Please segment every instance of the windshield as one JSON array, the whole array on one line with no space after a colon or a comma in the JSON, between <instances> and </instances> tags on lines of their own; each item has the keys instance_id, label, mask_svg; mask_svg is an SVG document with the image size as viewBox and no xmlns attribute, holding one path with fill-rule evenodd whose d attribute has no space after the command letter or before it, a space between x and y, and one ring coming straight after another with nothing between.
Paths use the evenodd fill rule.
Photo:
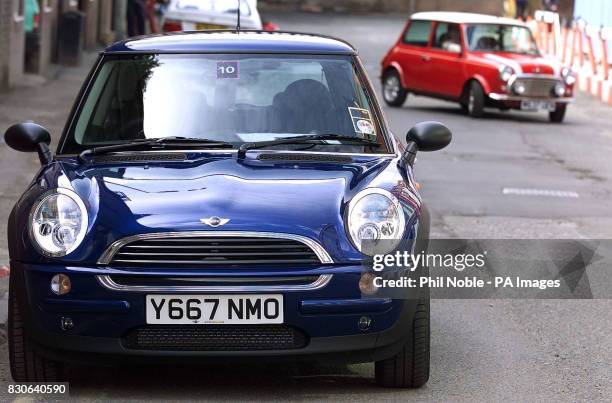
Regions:
<instances>
[{"instance_id":1,"label":"windshield","mask_svg":"<svg viewBox=\"0 0 612 403\"><path fill-rule=\"evenodd\" d=\"M374 149L362 145L330 140L309 146L307 150L331 152L388 152L384 137L351 57L345 56L255 55L220 54L210 55L176 55L165 54L114 57L105 61L101 67L62 149L61 153L75 153L91 147L124 143L142 139L175 136L215 140L229 143L237 147L246 142L269 141L284 137L318 134L332 134L357 137L382 144ZM298 146L286 144L280 148L292 149Z\"/></svg>"},{"instance_id":2,"label":"windshield","mask_svg":"<svg viewBox=\"0 0 612 403\"><path fill-rule=\"evenodd\" d=\"M480 51L505 52L536 55L539 54L536 44L529 28L521 26L509 25L487 24L473 24L467 26L466 31L468 46L472 51Z\"/></svg>"}]
</instances>

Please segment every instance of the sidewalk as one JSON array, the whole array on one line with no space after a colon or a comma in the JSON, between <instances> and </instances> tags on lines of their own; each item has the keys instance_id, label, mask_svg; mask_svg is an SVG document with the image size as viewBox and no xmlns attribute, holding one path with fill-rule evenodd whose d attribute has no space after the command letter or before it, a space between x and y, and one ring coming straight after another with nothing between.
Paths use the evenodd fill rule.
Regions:
<instances>
[{"instance_id":1,"label":"sidewalk","mask_svg":"<svg viewBox=\"0 0 612 403\"><path fill-rule=\"evenodd\" d=\"M0 93L0 170L1 174L0 179L0 266L8 265L9 261L7 246L7 220L14 204L32 179L40 165L36 153L19 153L6 146L3 139L5 130L13 124L29 120L36 122L44 126L50 131L52 139L52 151L54 149L76 96L86 76L97 57L96 53L84 54L82 66L71 68L58 67L52 79L46 80L39 76L27 75L19 86L9 92ZM0 278L0 325L6 322L6 300L8 292L8 277Z\"/></svg>"}]
</instances>

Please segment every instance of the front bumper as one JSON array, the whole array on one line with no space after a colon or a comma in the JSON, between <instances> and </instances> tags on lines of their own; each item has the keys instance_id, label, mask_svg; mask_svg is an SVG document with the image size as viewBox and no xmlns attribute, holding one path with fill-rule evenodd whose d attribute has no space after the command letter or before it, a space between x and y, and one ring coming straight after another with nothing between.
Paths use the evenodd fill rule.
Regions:
<instances>
[{"instance_id":1,"label":"front bumper","mask_svg":"<svg viewBox=\"0 0 612 403\"><path fill-rule=\"evenodd\" d=\"M325 275L329 280L323 286L305 290L277 291L284 295L285 324L300 330L309 336L305 347L284 350L198 351L145 350L128 347L125 336L132 330L145 325L145 297L150 291L111 289L100 282L99 276L129 274L124 270L113 270L108 268L32 265L12 262L12 275L17 277L14 283L24 314L26 333L41 353L58 360L67 361L143 360L152 359L185 360L203 358L229 358L266 357L279 359L356 362L368 362L388 358L400 350L411 329L418 296L405 300L390 300L381 298L363 299L360 294L358 284L362 269L360 265L328 266L288 272L274 272L276 276L297 275ZM52 293L49 286L52 276L60 272L71 277L72 289L66 296L58 296ZM210 275L210 272L150 271L141 271L137 274L155 276ZM371 327L366 330L359 329L358 322L363 315L371 319ZM62 329L61 320L68 316L74 321L74 328L67 330ZM230 293L216 291L205 294ZM181 290L175 294L190 294Z\"/></svg>"},{"instance_id":2,"label":"front bumper","mask_svg":"<svg viewBox=\"0 0 612 403\"><path fill-rule=\"evenodd\" d=\"M522 101L543 101L559 103L573 103L576 99L572 97L535 97L530 97L513 95L501 93L489 93L488 96L491 100L495 101L506 102L515 102L519 103Z\"/></svg>"}]
</instances>

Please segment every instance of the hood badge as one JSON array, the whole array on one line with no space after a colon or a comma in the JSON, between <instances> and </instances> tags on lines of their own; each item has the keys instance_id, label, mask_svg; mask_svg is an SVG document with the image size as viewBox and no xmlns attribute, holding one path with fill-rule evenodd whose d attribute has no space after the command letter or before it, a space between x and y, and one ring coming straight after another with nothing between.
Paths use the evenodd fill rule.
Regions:
<instances>
[{"instance_id":1,"label":"hood badge","mask_svg":"<svg viewBox=\"0 0 612 403\"><path fill-rule=\"evenodd\" d=\"M541 68L538 66L536 66L535 69L535 73L539 73L541 72Z\"/></svg>"},{"instance_id":2,"label":"hood badge","mask_svg":"<svg viewBox=\"0 0 612 403\"><path fill-rule=\"evenodd\" d=\"M231 220L226 218L221 218L217 216L213 216L208 218L202 219L200 219L200 222L207 225L211 227L218 227L222 226L226 224Z\"/></svg>"}]
</instances>

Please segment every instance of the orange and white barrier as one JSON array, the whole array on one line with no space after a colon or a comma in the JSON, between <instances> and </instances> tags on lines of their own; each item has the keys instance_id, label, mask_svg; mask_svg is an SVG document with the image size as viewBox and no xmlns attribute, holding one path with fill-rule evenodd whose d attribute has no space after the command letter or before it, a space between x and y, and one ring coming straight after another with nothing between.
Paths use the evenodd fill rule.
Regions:
<instances>
[{"instance_id":1,"label":"orange and white barrier","mask_svg":"<svg viewBox=\"0 0 612 403\"><path fill-rule=\"evenodd\" d=\"M586 21L582 20L575 21L570 28L561 26L558 13L543 11L536 11L534 20L531 27L539 47L548 57L556 57L566 65L570 66L577 76L577 87L580 91L587 92L601 99L612 106L612 75L610 71L609 58L607 47L608 41L612 39L612 27L602 28L588 25Z\"/></svg>"}]
</instances>

